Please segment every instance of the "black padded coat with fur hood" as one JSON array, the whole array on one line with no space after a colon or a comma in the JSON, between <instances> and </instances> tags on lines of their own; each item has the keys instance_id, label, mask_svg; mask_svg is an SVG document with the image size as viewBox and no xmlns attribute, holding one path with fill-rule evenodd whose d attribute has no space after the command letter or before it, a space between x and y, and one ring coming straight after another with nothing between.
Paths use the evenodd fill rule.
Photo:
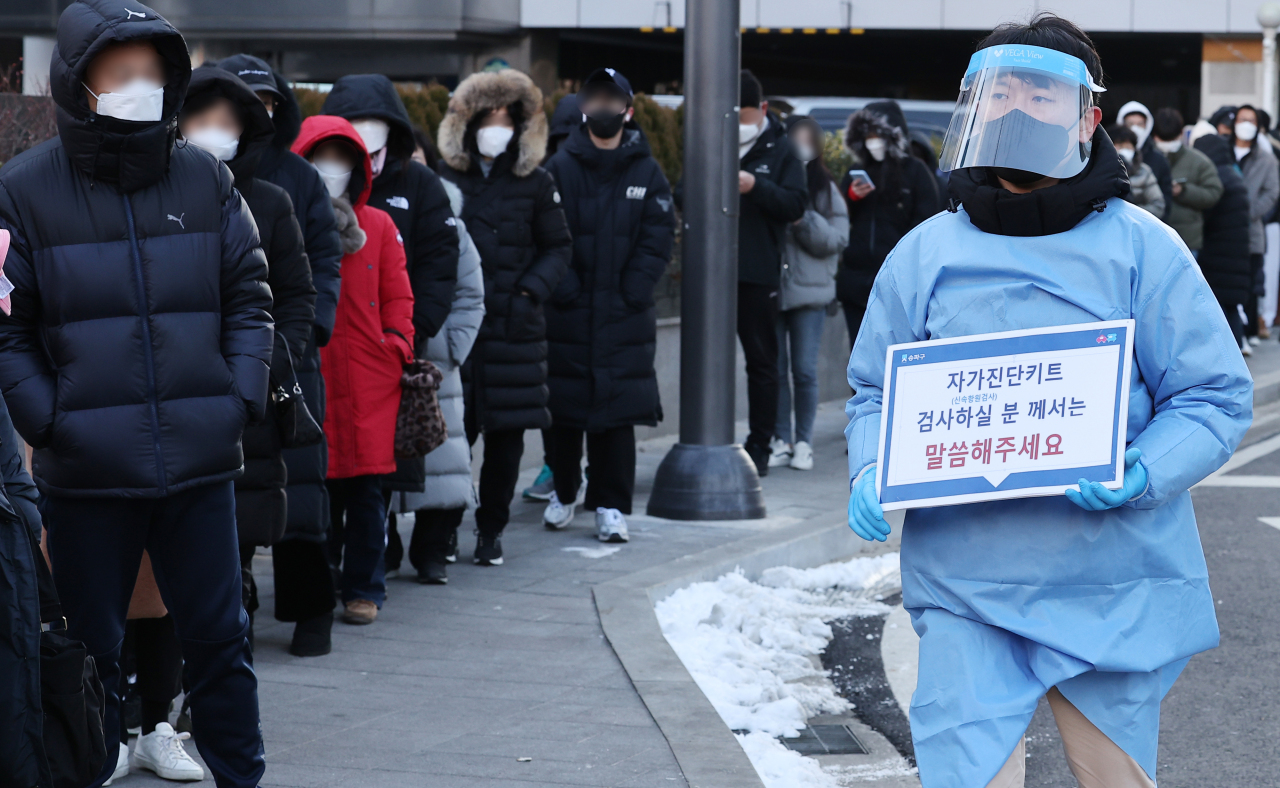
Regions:
<instances>
[{"instance_id":1,"label":"black padded coat with fur hood","mask_svg":"<svg viewBox=\"0 0 1280 788\"><path fill-rule=\"evenodd\" d=\"M475 347L463 370L467 431L544 428L549 426L546 323L544 307L569 265L572 253L572 240L553 177L538 164L544 159L548 133L541 92L524 73L511 70L475 74L463 81L455 91L438 133L441 177L459 188L463 201L461 214L481 255L486 312ZM517 124L507 150L494 159L486 176L475 143L475 126L492 110L507 106Z\"/></svg>"},{"instance_id":2,"label":"black padded coat with fur hood","mask_svg":"<svg viewBox=\"0 0 1280 788\"><path fill-rule=\"evenodd\" d=\"M884 114L864 109L851 116L845 131L845 146L855 158L854 169L865 169L876 189L860 200L850 200L851 177L846 173L840 181L840 190L849 204L850 241L843 254L837 277L837 298L847 304L864 307L875 279L885 258L903 236L921 222L939 211L942 206L934 174L920 161L910 154L907 140L900 129L891 125ZM866 151L865 140L869 137L878 137L888 142L884 161L877 161Z\"/></svg>"}]
</instances>

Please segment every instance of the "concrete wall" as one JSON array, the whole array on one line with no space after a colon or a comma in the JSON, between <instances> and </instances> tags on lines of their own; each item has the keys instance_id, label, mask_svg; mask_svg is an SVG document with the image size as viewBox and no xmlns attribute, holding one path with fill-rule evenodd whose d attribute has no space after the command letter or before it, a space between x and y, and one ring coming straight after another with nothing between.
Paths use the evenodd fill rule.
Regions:
<instances>
[{"instance_id":1,"label":"concrete wall","mask_svg":"<svg viewBox=\"0 0 1280 788\"><path fill-rule=\"evenodd\" d=\"M655 363L665 420L655 428L640 427L637 431L637 439L641 440L661 436L679 434L680 318L659 319ZM850 343L843 315L838 311L835 316L826 316L822 344L818 358L819 402L848 398L850 392L844 377L850 350ZM745 365L740 346L735 344L737 356L734 381L735 403L735 420L745 419L747 415ZM745 436L741 435L736 438L741 441Z\"/></svg>"}]
</instances>

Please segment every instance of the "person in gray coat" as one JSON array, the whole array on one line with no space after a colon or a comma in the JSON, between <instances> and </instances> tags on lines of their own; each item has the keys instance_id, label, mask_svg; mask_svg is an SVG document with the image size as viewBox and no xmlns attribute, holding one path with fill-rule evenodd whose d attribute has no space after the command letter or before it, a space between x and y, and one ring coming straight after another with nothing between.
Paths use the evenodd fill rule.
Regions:
<instances>
[{"instance_id":1,"label":"person in gray coat","mask_svg":"<svg viewBox=\"0 0 1280 788\"><path fill-rule=\"evenodd\" d=\"M1280 196L1280 173L1275 156L1267 145L1260 144L1257 139L1260 126L1256 108L1245 104L1236 110L1231 138L1236 159L1241 169L1249 197L1250 211L1249 248L1254 279L1254 297L1246 299L1244 328L1246 337L1255 338L1259 332L1258 306L1260 298L1265 295L1263 283L1263 257L1266 247L1264 222L1272 213Z\"/></svg>"},{"instance_id":2,"label":"person in gray coat","mask_svg":"<svg viewBox=\"0 0 1280 788\"><path fill-rule=\"evenodd\" d=\"M808 191L805 214L788 226L782 254L777 330L779 353L779 390L777 418L769 459L770 467L786 465L798 470L813 469L812 436L818 400L817 359L828 305L836 298L835 278L842 250L849 244L850 226L847 207L822 159L825 136L820 126L809 117L788 118L788 134L798 157L805 162ZM795 424L794 435L792 428L793 399Z\"/></svg>"},{"instance_id":3,"label":"person in gray coat","mask_svg":"<svg viewBox=\"0 0 1280 788\"><path fill-rule=\"evenodd\" d=\"M419 355L437 366L445 376L437 394L449 434L446 442L425 457L426 480L423 492L395 492L392 511L415 514L415 523L408 551L409 560L417 571L418 582L426 584L447 584L447 564L457 560L457 530L467 509L476 504L471 467L471 452L464 427L464 407L461 367L471 352L485 313L483 280L480 255L462 220L457 218L460 251L456 282L451 309L440 331L428 340ZM461 216L462 194L452 182L441 180L449 196L455 216Z\"/></svg>"}]
</instances>

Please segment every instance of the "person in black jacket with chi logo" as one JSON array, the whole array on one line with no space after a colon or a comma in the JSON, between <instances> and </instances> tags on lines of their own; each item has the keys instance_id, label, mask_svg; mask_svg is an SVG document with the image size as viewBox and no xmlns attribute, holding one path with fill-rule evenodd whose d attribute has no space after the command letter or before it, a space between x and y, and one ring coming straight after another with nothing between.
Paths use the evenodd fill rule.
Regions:
<instances>
[{"instance_id":1,"label":"person in black jacket with chi logo","mask_svg":"<svg viewBox=\"0 0 1280 788\"><path fill-rule=\"evenodd\" d=\"M543 517L548 529L563 529L572 522L579 493L584 432L592 477L585 493L585 507L596 512L597 537L603 542L627 542L626 515L630 514L635 476L635 424L654 425L662 418L654 362L656 339L655 285L671 258L675 224L674 207L669 185L638 126L631 120L633 94L626 78L615 70L601 68L588 75L577 97L582 117L547 166L559 186L574 245L573 260L547 308L550 402L552 417L551 463L556 489Z\"/></svg>"}]
</instances>

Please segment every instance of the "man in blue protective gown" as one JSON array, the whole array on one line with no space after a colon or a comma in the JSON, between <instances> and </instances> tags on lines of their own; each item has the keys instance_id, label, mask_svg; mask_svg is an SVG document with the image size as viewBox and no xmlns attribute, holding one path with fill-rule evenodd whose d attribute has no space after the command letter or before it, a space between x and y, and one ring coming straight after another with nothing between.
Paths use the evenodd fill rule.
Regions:
<instances>
[{"instance_id":1,"label":"man in blue protective gown","mask_svg":"<svg viewBox=\"0 0 1280 788\"><path fill-rule=\"evenodd\" d=\"M950 171L951 208L920 225L897 244L876 281L847 374L856 395L849 401L850 525L862 538L882 540L890 533L874 489L886 347L890 344L1132 317L1136 321L1124 486L1114 492L1086 479L1065 495L910 510L901 535L903 597L920 641L919 680L909 714L923 788L1012 788L1023 785L1024 734L1040 698L1047 695L1080 788L1151 788L1155 783L1160 702L1192 655L1217 646L1219 634L1189 488L1227 461L1252 420L1252 382L1218 306L1187 248L1168 227L1122 198L1130 190L1124 167L1100 124L1101 63L1087 35L1066 20L1043 13L1027 24L1000 26L981 44L968 69L941 161Z\"/></svg>"}]
</instances>

